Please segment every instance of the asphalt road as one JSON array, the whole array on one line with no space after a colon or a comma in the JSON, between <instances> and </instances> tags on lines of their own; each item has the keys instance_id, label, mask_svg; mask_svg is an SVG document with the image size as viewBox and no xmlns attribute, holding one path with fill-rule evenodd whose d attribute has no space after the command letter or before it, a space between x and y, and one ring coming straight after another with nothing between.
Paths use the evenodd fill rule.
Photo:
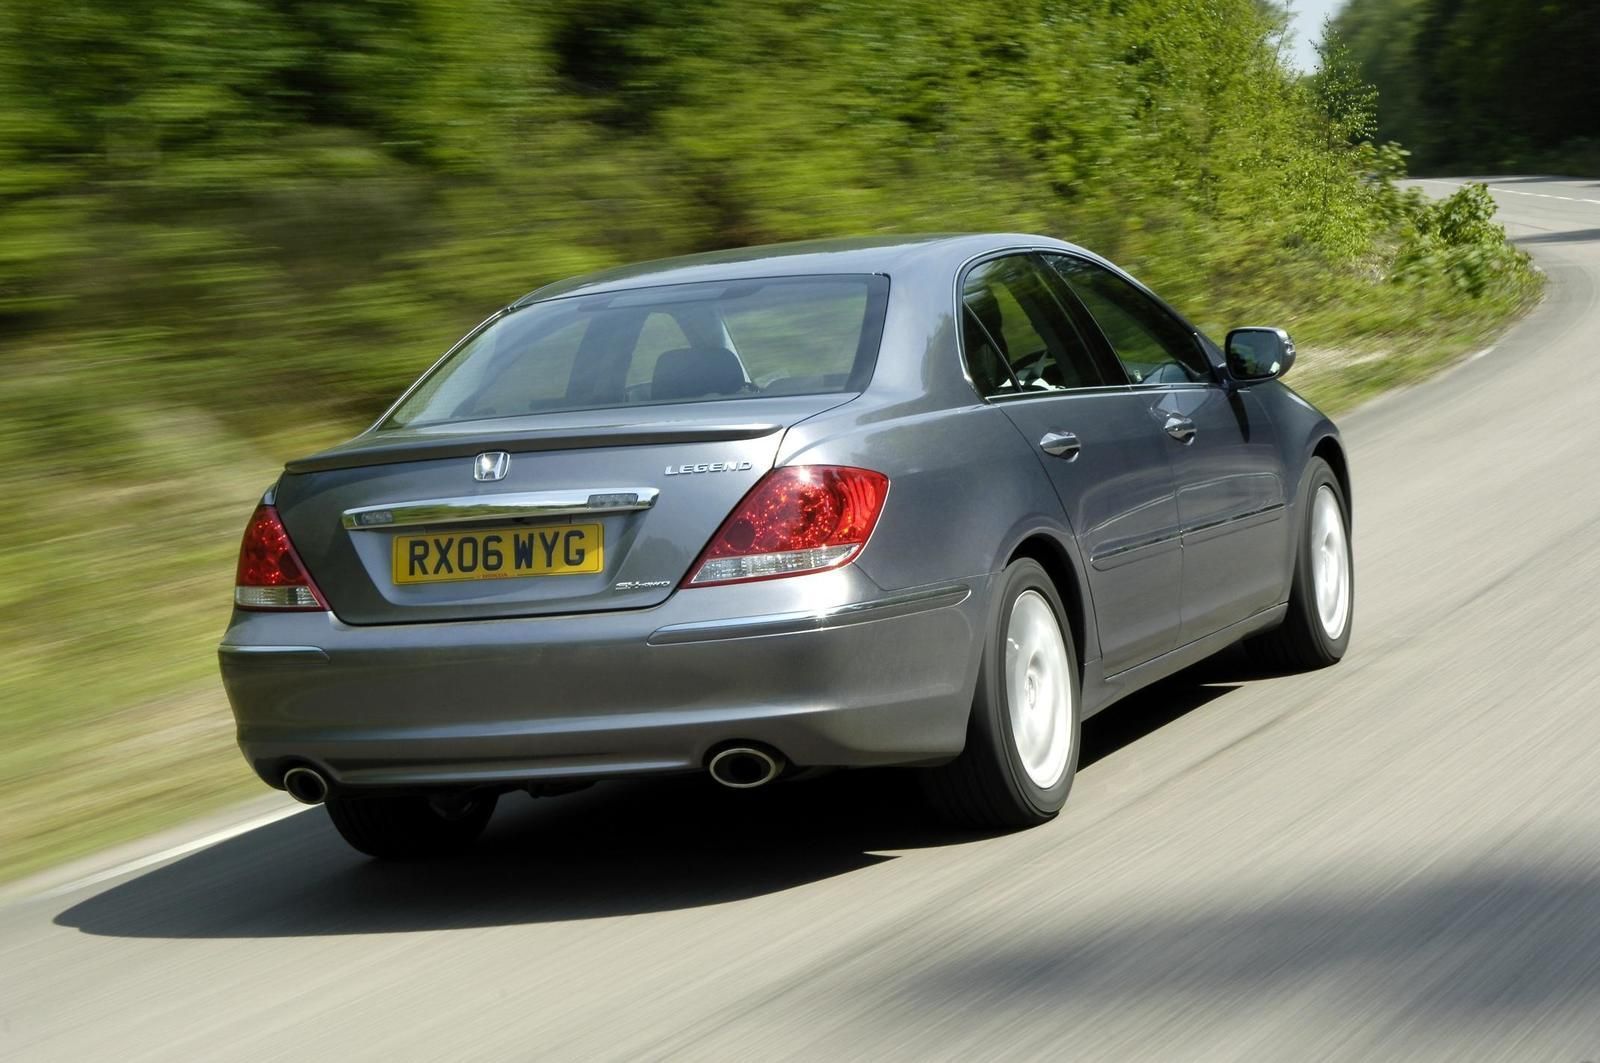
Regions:
<instances>
[{"instance_id":1,"label":"asphalt road","mask_svg":"<svg viewBox=\"0 0 1600 1063\"><path fill-rule=\"evenodd\" d=\"M379 867L346 851L319 811L290 817L176 859L0 908L0 1055L10 1059L332 1059L1061 1057L1135 1059L1600 1059L1600 365L1600 184L1515 178L1495 182L1505 221L1551 276L1548 302L1485 356L1345 419L1355 474L1358 609L1351 655L1330 672L1261 680L1230 659L1141 696L1090 723L1084 766L1066 813L1043 829L988 838L942 832L898 807L897 776L836 777L742 796L694 784L615 785L543 803L508 797L483 847L457 866Z\"/></svg>"}]
</instances>

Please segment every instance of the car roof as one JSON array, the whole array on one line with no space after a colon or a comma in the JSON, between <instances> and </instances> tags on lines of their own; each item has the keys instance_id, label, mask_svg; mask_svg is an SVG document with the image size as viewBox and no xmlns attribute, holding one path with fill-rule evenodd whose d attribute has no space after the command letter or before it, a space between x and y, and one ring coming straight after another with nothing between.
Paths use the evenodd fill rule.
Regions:
<instances>
[{"instance_id":1,"label":"car roof","mask_svg":"<svg viewBox=\"0 0 1600 1063\"><path fill-rule=\"evenodd\" d=\"M514 301L516 306L558 297L682 283L735 280L762 277L840 274L893 274L931 270L951 274L970 258L990 250L1012 247L1052 247L1096 256L1074 245L1044 236L1010 233L904 235L817 240L761 245L668 258L617 267L548 284Z\"/></svg>"}]
</instances>

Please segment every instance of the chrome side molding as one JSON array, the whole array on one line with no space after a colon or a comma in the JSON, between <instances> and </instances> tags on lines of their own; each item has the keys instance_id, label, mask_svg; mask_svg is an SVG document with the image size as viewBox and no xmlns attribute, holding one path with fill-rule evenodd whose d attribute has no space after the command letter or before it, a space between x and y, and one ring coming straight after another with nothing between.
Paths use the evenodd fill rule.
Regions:
<instances>
[{"instance_id":1,"label":"chrome side molding","mask_svg":"<svg viewBox=\"0 0 1600 1063\"><path fill-rule=\"evenodd\" d=\"M503 520L520 520L647 510L655 504L659 491L653 487L570 490L419 500L354 508L343 511L342 524L347 530L385 530L393 528Z\"/></svg>"}]
</instances>

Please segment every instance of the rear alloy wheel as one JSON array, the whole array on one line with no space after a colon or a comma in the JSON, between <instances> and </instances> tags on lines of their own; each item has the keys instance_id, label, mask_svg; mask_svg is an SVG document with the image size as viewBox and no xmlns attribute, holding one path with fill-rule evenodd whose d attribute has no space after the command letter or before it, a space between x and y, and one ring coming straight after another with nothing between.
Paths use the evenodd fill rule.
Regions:
<instances>
[{"instance_id":1,"label":"rear alloy wheel","mask_svg":"<svg viewBox=\"0 0 1600 1063\"><path fill-rule=\"evenodd\" d=\"M334 825L346 842L363 853L382 859L419 859L447 855L471 844L485 829L497 803L497 793L441 796L407 795L331 798L325 806Z\"/></svg>"},{"instance_id":2,"label":"rear alloy wheel","mask_svg":"<svg viewBox=\"0 0 1600 1063\"><path fill-rule=\"evenodd\" d=\"M1304 517L1300 527L1288 611L1281 626L1245 643L1259 662L1270 669L1286 672L1307 671L1332 665L1342 658L1348 646L1353 618L1354 571L1348 510L1342 490L1330 467L1320 459L1312 459L1305 474L1308 484Z\"/></svg>"},{"instance_id":3,"label":"rear alloy wheel","mask_svg":"<svg viewBox=\"0 0 1600 1063\"><path fill-rule=\"evenodd\" d=\"M1029 826L1051 819L1065 803L1077 766L1080 725L1078 660L1059 596L1046 571L1032 559L1019 559L1002 573L998 616L985 648L965 748L957 759L926 774L929 797L947 818L965 825L987 828Z\"/></svg>"}]
</instances>

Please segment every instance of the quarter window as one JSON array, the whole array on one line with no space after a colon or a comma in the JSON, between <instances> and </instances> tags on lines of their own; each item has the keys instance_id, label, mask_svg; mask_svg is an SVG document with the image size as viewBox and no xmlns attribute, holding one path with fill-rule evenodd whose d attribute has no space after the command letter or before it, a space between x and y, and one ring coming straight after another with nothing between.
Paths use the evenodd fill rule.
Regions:
<instances>
[{"instance_id":1,"label":"quarter window","mask_svg":"<svg viewBox=\"0 0 1600 1063\"><path fill-rule=\"evenodd\" d=\"M1074 256L1048 255L1046 259L1077 297L1084 303L1133 383L1150 385L1176 383L1209 382L1213 379L1195 336L1184 324L1133 284L1095 263Z\"/></svg>"},{"instance_id":2,"label":"quarter window","mask_svg":"<svg viewBox=\"0 0 1600 1063\"><path fill-rule=\"evenodd\" d=\"M1016 255L983 262L968 273L963 290L963 332L969 371L978 389L986 395L1020 394L1099 386L1111 383L1100 370L1080 335L1051 291L1049 281L1031 256Z\"/></svg>"}]
</instances>

